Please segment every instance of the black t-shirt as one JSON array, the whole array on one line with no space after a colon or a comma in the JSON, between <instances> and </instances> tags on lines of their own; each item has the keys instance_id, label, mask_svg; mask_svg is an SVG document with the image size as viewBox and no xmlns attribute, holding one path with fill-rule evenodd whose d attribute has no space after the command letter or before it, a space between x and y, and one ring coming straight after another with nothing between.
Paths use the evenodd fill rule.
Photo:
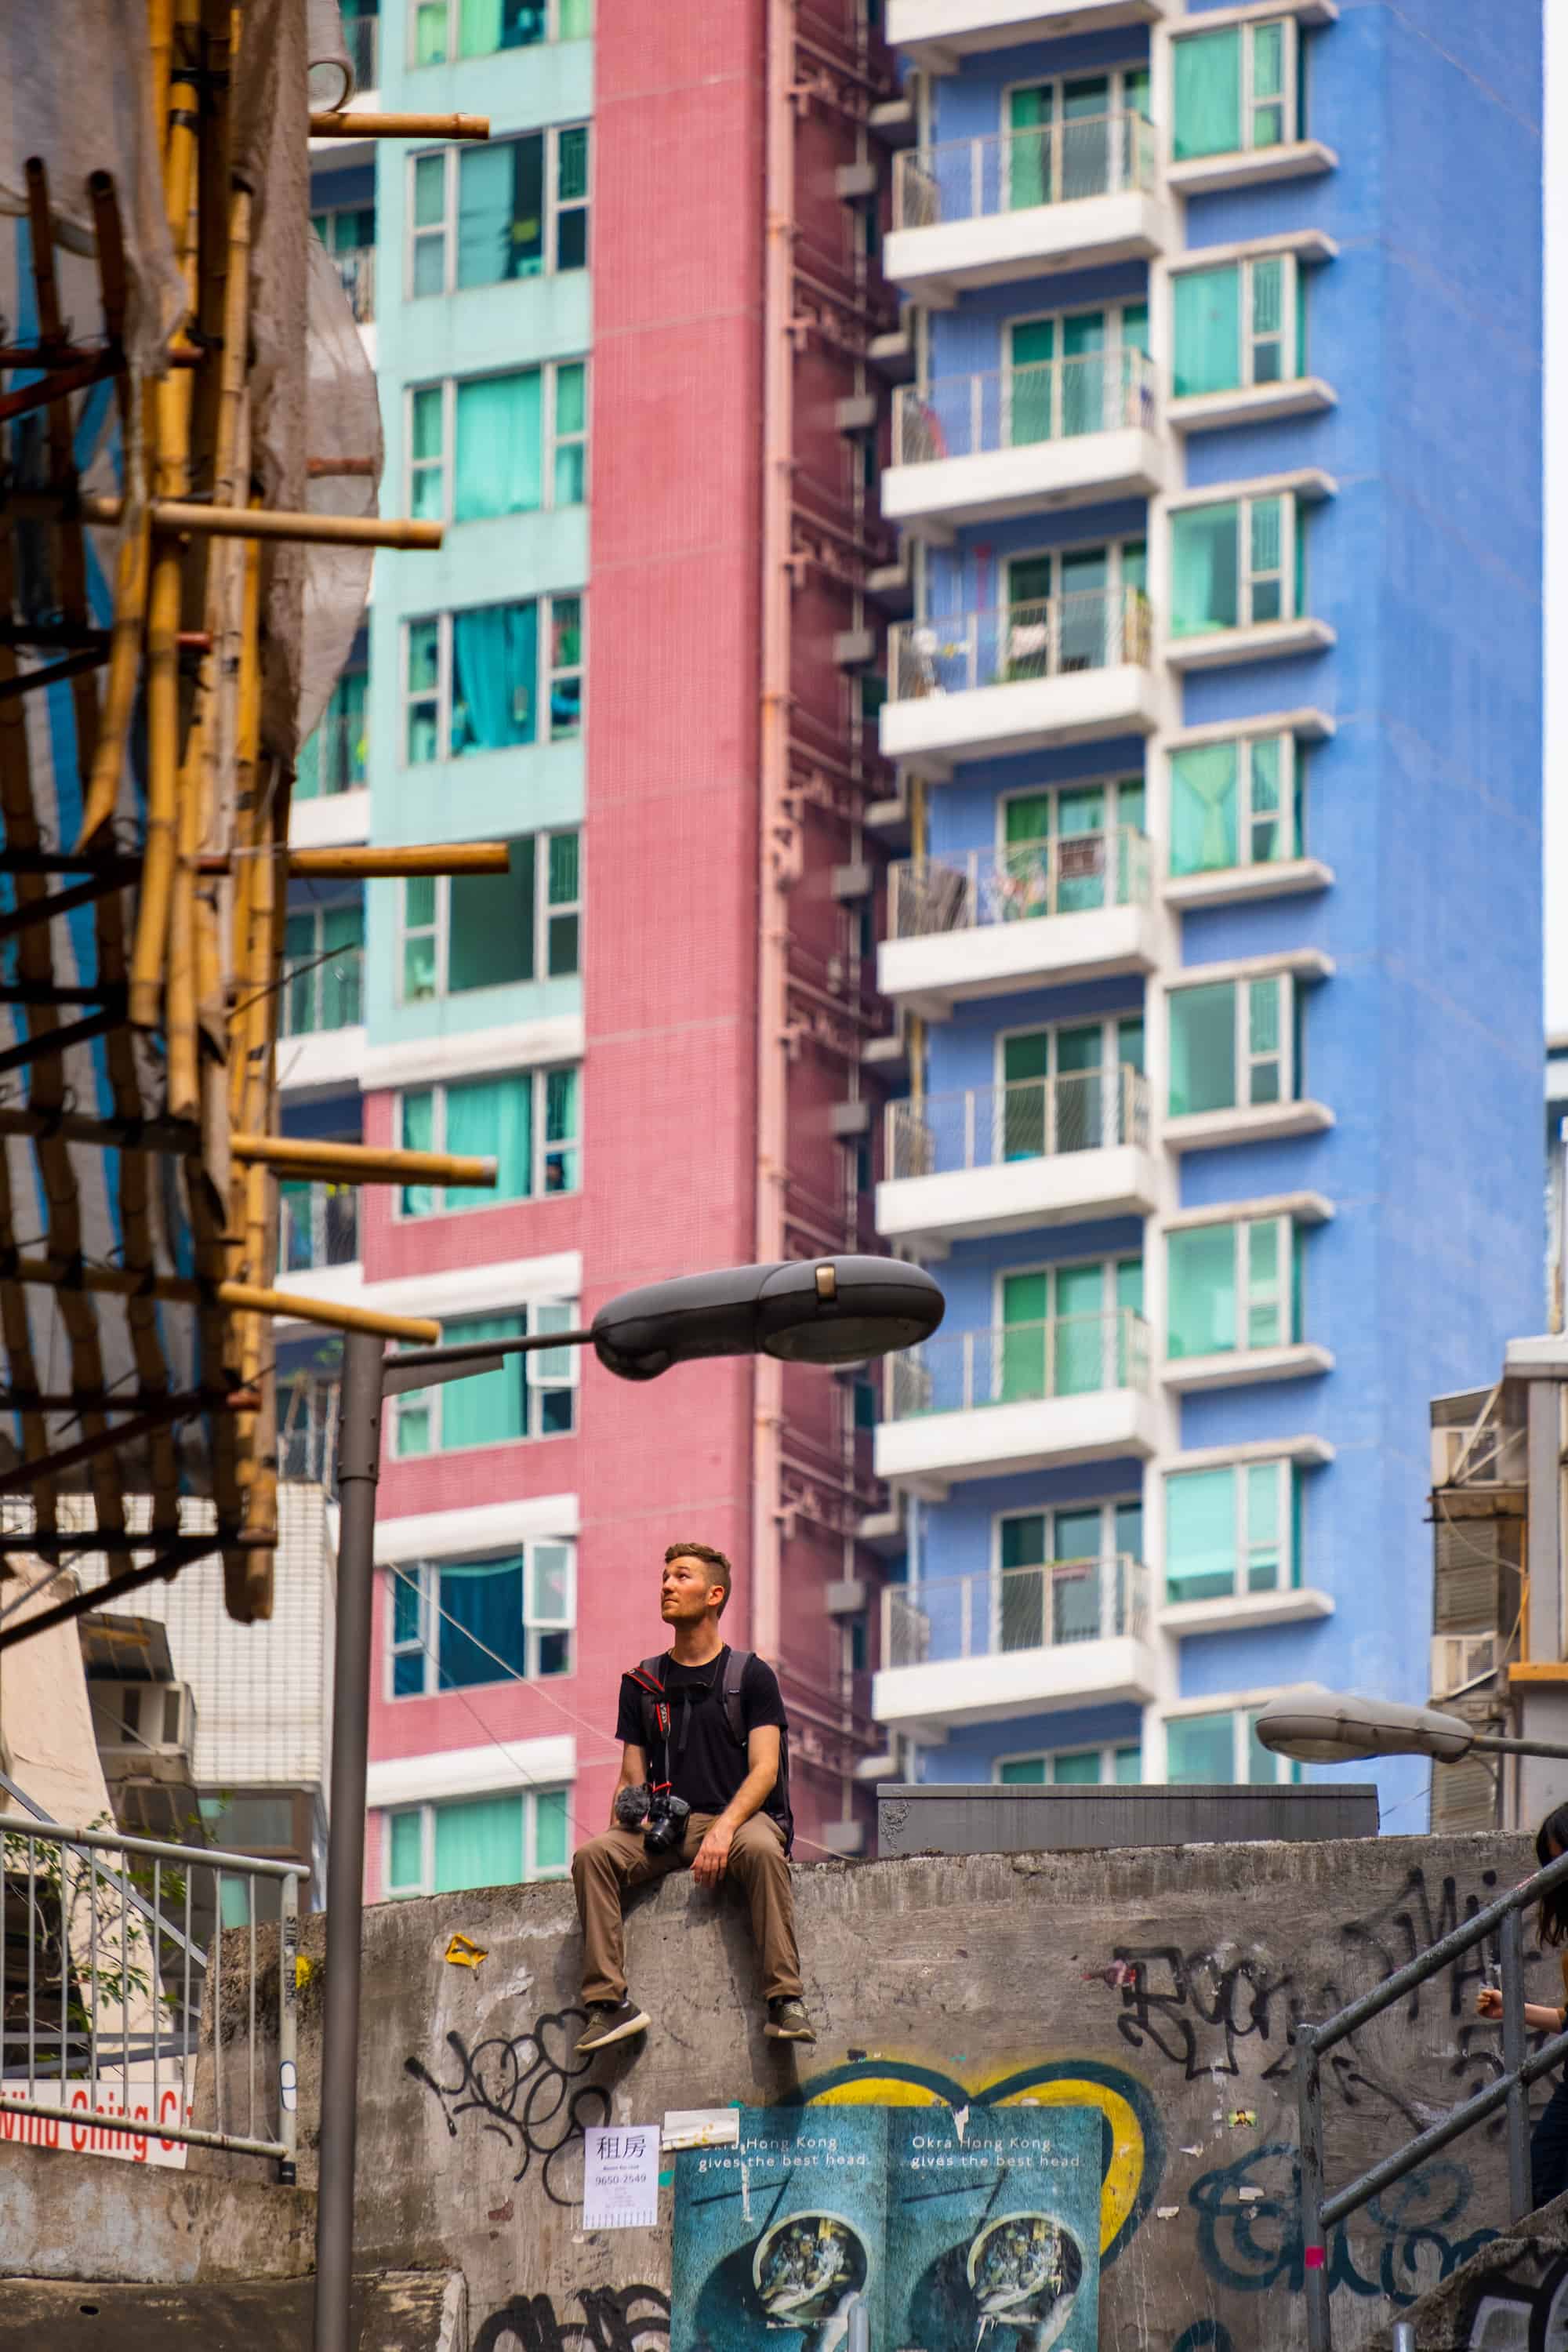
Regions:
<instances>
[{"instance_id":1,"label":"black t-shirt","mask_svg":"<svg viewBox=\"0 0 1568 2352\"><path fill-rule=\"evenodd\" d=\"M668 1767L657 1743L647 1758L650 1780L668 1779L675 1793L684 1799L695 1813L721 1812L741 1788L749 1769L747 1749L734 1741L725 1717L722 1685L730 1651L727 1645L713 1661L698 1667L680 1665L668 1653L660 1662L659 1674L671 1713ZM774 1671L754 1654L747 1662L740 1691L741 1714L746 1735L758 1727L776 1726L783 1734L787 1719ZM626 1674L621 1681L616 1738L647 1748L647 1738L641 1686ZM763 1810L775 1814L779 1809L776 1787L764 1802Z\"/></svg>"}]
</instances>

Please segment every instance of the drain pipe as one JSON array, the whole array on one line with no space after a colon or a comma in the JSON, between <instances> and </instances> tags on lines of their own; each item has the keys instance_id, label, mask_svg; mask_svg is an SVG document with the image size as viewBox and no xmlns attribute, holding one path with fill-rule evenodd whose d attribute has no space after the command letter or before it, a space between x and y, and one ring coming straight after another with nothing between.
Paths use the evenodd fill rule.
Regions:
<instances>
[{"instance_id":1,"label":"drain pipe","mask_svg":"<svg viewBox=\"0 0 1568 2352\"><path fill-rule=\"evenodd\" d=\"M760 1263L784 1257L787 1161L788 883L792 876L792 827L786 803L790 690L791 593L790 557L793 452L793 281L795 127L791 94L795 50L794 0L767 0L765 121L761 661L759 793L759 922L755 1255ZM761 1354L754 1360L753 1391L752 1643L763 1654L776 1657L781 1630L781 1497L783 1366Z\"/></svg>"}]
</instances>

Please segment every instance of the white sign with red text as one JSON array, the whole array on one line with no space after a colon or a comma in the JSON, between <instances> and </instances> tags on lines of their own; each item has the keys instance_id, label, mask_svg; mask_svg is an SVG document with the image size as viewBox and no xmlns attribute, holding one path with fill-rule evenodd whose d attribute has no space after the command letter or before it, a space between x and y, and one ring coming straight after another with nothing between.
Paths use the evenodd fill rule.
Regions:
<instances>
[{"instance_id":1,"label":"white sign with red text","mask_svg":"<svg viewBox=\"0 0 1568 2352\"><path fill-rule=\"evenodd\" d=\"M155 2109L153 2083L100 2079L95 2083L69 2082L62 2087L52 2083L37 2083L31 2097L48 2105L65 2105L74 2111L70 2122L51 2115L17 2113L12 2108L0 2108L0 2145L14 2144L95 2154L171 2168L185 2168L187 2143L163 2137L156 2126L193 2121L194 2111L178 2081L160 2081ZM0 2086L5 2098L26 2102L30 2095L25 2083L8 2082Z\"/></svg>"}]
</instances>

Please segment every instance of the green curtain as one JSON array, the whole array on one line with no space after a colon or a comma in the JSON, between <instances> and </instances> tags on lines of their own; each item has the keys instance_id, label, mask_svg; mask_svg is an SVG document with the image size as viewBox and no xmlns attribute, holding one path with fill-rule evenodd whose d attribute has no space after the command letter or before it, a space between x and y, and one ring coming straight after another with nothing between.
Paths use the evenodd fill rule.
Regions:
<instances>
[{"instance_id":1,"label":"green curtain","mask_svg":"<svg viewBox=\"0 0 1568 2352\"><path fill-rule=\"evenodd\" d=\"M537 510L542 502L542 370L536 369L460 383L456 391L455 521Z\"/></svg>"},{"instance_id":2,"label":"green curtain","mask_svg":"<svg viewBox=\"0 0 1568 2352\"><path fill-rule=\"evenodd\" d=\"M534 1799L534 1868L536 1875L553 1874L565 1869L567 1859L567 1836L568 1827L567 1793L564 1790L540 1792Z\"/></svg>"},{"instance_id":3,"label":"green curtain","mask_svg":"<svg viewBox=\"0 0 1568 2352\"><path fill-rule=\"evenodd\" d=\"M1241 273L1237 265L1219 268L1180 272L1174 278L1174 341L1173 393L1178 398L1236 387L1239 380L1240 291Z\"/></svg>"},{"instance_id":4,"label":"green curtain","mask_svg":"<svg viewBox=\"0 0 1568 2352\"><path fill-rule=\"evenodd\" d=\"M1008 208L1018 209L1042 205L1048 200L1052 91L1047 87L1018 88L1010 92L1005 177Z\"/></svg>"},{"instance_id":5,"label":"green curtain","mask_svg":"<svg viewBox=\"0 0 1568 2352\"><path fill-rule=\"evenodd\" d=\"M466 58L494 53L500 48L502 31L502 0L459 0L458 55Z\"/></svg>"},{"instance_id":6,"label":"green curtain","mask_svg":"<svg viewBox=\"0 0 1568 2352\"><path fill-rule=\"evenodd\" d=\"M1002 1785L1037 1785L1045 1783L1047 1777L1046 1759L1042 1757L1007 1760L1000 1765L1000 1780Z\"/></svg>"},{"instance_id":7,"label":"green curtain","mask_svg":"<svg viewBox=\"0 0 1568 2352\"><path fill-rule=\"evenodd\" d=\"M1234 740L1192 747L1172 753L1172 873L1177 875L1226 869L1239 863L1238 813L1239 747Z\"/></svg>"},{"instance_id":8,"label":"green curtain","mask_svg":"<svg viewBox=\"0 0 1568 2352\"><path fill-rule=\"evenodd\" d=\"M535 847L531 835L510 843L510 863L506 875L454 877L450 883L447 986L452 992L533 980L536 970L534 933Z\"/></svg>"},{"instance_id":9,"label":"green curtain","mask_svg":"<svg viewBox=\"0 0 1568 2352\"><path fill-rule=\"evenodd\" d=\"M354 1024L362 1019L362 953L364 937L364 910L362 903L327 908L322 917L322 947L332 958L321 967L321 1024L324 1029L334 1029Z\"/></svg>"},{"instance_id":10,"label":"green curtain","mask_svg":"<svg viewBox=\"0 0 1568 2352\"><path fill-rule=\"evenodd\" d=\"M287 917L285 927L284 960L289 974L285 996L284 1034L290 1035L308 1034L317 1027L315 1013L318 972L301 968L311 963L316 951L314 918L307 913Z\"/></svg>"},{"instance_id":11,"label":"green curtain","mask_svg":"<svg viewBox=\"0 0 1568 2352\"><path fill-rule=\"evenodd\" d=\"M1142 1755L1140 1746L1119 1747L1114 1753L1114 1780L1119 1785L1139 1785L1142 1780Z\"/></svg>"},{"instance_id":12,"label":"green curtain","mask_svg":"<svg viewBox=\"0 0 1568 2352\"><path fill-rule=\"evenodd\" d=\"M1016 1034L1005 1039L1003 1060L1004 1094L1000 1105L999 1154L1007 1160L1040 1156L1046 1149L1046 1085L1029 1083L1046 1080L1049 1068L1049 1032L1042 1031Z\"/></svg>"},{"instance_id":13,"label":"green curtain","mask_svg":"<svg viewBox=\"0 0 1568 2352\"><path fill-rule=\"evenodd\" d=\"M1053 388L1056 340L1055 320L1047 320L1015 322L1010 334L1011 371L1008 381L1008 412L1010 441L1016 446L1049 440L1053 430Z\"/></svg>"},{"instance_id":14,"label":"green curtain","mask_svg":"<svg viewBox=\"0 0 1568 2352\"><path fill-rule=\"evenodd\" d=\"M1234 1717L1227 1713L1174 1718L1167 1724L1167 1781L1173 1784L1234 1784Z\"/></svg>"},{"instance_id":15,"label":"green curtain","mask_svg":"<svg viewBox=\"0 0 1568 2352\"><path fill-rule=\"evenodd\" d=\"M1168 1354L1173 1360L1228 1351L1237 1348L1236 1228L1228 1224L1184 1230L1170 1234L1168 1246L1169 1314Z\"/></svg>"},{"instance_id":16,"label":"green curtain","mask_svg":"<svg viewBox=\"0 0 1568 2352\"><path fill-rule=\"evenodd\" d=\"M1237 1587L1235 1469L1223 1468L1169 1476L1166 1482L1166 1576L1168 1597L1172 1602L1215 1598L1233 1593Z\"/></svg>"},{"instance_id":17,"label":"green curtain","mask_svg":"<svg viewBox=\"0 0 1568 2352\"><path fill-rule=\"evenodd\" d=\"M1001 1401L1040 1400L1047 1393L1046 1380L1046 1334L1044 1327L1048 1312L1048 1275L1043 1270L1004 1276L1002 1294ZM1025 1524L1009 1520L1008 1528Z\"/></svg>"},{"instance_id":18,"label":"green curtain","mask_svg":"<svg viewBox=\"0 0 1568 2352\"><path fill-rule=\"evenodd\" d=\"M1174 124L1173 152L1176 159L1234 152L1241 147L1241 35L1238 27L1179 38L1174 43Z\"/></svg>"},{"instance_id":19,"label":"green curtain","mask_svg":"<svg viewBox=\"0 0 1568 2352\"><path fill-rule=\"evenodd\" d=\"M559 0L558 10L559 38L563 41L589 37L593 28L593 0Z\"/></svg>"},{"instance_id":20,"label":"green curtain","mask_svg":"<svg viewBox=\"0 0 1568 2352\"><path fill-rule=\"evenodd\" d=\"M446 61L448 13L448 0L422 0L416 12L416 66L423 66Z\"/></svg>"},{"instance_id":21,"label":"green curtain","mask_svg":"<svg viewBox=\"0 0 1568 2352\"><path fill-rule=\"evenodd\" d=\"M388 1883L393 1890L418 1890L423 1877L423 1818L421 1809L395 1812L391 1818L391 1828Z\"/></svg>"},{"instance_id":22,"label":"green curtain","mask_svg":"<svg viewBox=\"0 0 1568 2352\"><path fill-rule=\"evenodd\" d=\"M516 1356L506 1359L500 1370L446 1384L441 1391L443 1449L494 1444L521 1439L527 1433L523 1368L526 1358ZM516 1314L456 1318L443 1324L443 1340L451 1344L524 1337L523 1317Z\"/></svg>"},{"instance_id":23,"label":"green curtain","mask_svg":"<svg viewBox=\"0 0 1568 2352\"><path fill-rule=\"evenodd\" d=\"M434 1092L430 1088L404 1092L400 1107L400 1149L428 1151L434 1149ZM401 1213L405 1216L418 1216L435 1213L437 1196L433 1186L420 1184L403 1187L401 1193Z\"/></svg>"},{"instance_id":24,"label":"green curtain","mask_svg":"<svg viewBox=\"0 0 1568 2352\"><path fill-rule=\"evenodd\" d=\"M494 1190L455 1186L446 1194L448 1210L528 1197L531 1188L531 1080L526 1074L448 1086L446 1097L446 1149L452 1153L492 1157L499 1162Z\"/></svg>"},{"instance_id":25,"label":"green curtain","mask_svg":"<svg viewBox=\"0 0 1568 2352\"><path fill-rule=\"evenodd\" d=\"M1170 1114L1174 1117L1234 1107L1237 1101L1236 1011L1234 982L1173 991L1170 997Z\"/></svg>"},{"instance_id":26,"label":"green curtain","mask_svg":"<svg viewBox=\"0 0 1568 2352\"><path fill-rule=\"evenodd\" d=\"M1247 1588L1249 1591L1276 1590L1290 1580L1282 1575L1283 1557L1280 1518L1280 1470L1277 1464L1250 1465L1245 1471Z\"/></svg>"},{"instance_id":27,"label":"green curtain","mask_svg":"<svg viewBox=\"0 0 1568 2352\"><path fill-rule=\"evenodd\" d=\"M452 618L453 698L450 748L453 755L533 742L537 729L538 604L532 598L523 603L475 607L457 612Z\"/></svg>"},{"instance_id":28,"label":"green curtain","mask_svg":"<svg viewBox=\"0 0 1568 2352\"><path fill-rule=\"evenodd\" d=\"M437 1893L521 1884L523 1874L521 1797L511 1794L437 1805L435 1816L435 1889Z\"/></svg>"},{"instance_id":29,"label":"green curtain","mask_svg":"<svg viewBox=\"0 0 1568 2352\"><path fill-rule=\"evenodd\" d=\"M1106 1370L1104 1315L1105 1289L1103 1265L1095 1265L1058 1267L1055 1279L1054 1381L1052 1394L1062 1395L1094 1393L1110 1385Z\"/></svg>"},{"instance_id":30,"label":"green curtain","mask_svg":"<svg viewBox=\"0 0 1568 2352\"><path fill-rule=\"evenodd\" d=\"M1173 518L1173 634L1180 637L1237 627L1239 618L1238 504L1233 503L1181 511Z\"/></svg>"}]
</instances>

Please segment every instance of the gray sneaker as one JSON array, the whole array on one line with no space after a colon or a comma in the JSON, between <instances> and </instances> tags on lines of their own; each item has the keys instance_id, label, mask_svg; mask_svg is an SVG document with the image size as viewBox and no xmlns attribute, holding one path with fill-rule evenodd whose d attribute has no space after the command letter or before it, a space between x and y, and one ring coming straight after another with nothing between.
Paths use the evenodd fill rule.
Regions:
<instances>
[{"instance_id":1,"label":"gray sneaker","mask_svg":"<svg viewBox=\"0 0 1568 2352\"><path fill-rule=\"evenodd\" d=\"M587 2023L575 2046L578 2054L586 2055L602 2048L633 2037L646 2031L651 2021L629 1997L617 2003L599 2002L587 2004Z\"/></svg>"},{"instance_id":2,"label":"gray sneaker","mask_svg":"<svg viewBox=\"0 0 1568 2352\"><path fill-rule=\"evenodd\" d=\"M793 1997L778 1997L768 2000L768 2016L763 2030L765 2037L784 2041L815 2043L817 2038L802 2000Z\"/></svg>"}]
</instances>

